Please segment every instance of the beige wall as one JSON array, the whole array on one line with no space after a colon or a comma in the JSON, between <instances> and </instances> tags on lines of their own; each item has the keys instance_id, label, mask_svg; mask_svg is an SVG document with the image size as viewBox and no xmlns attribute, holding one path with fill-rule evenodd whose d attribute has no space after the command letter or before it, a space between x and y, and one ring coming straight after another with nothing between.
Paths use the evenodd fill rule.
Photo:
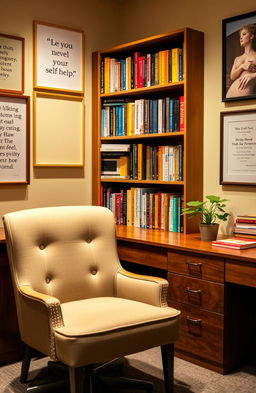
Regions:
<instances>
[{"instance_id":1,"label":"beige wall","mask_svg":"<svg viewBox=\"0 0 256 393\"><path fill-rule=\"evenodd\" d=\"M91 204L91 73L91 52L115 44L118 35L119 19L117 13L119 9L115 0L24 0L1 0L1 16L0 33L25 37L25 95L31 96L31 137L33 133L32 127L33 121L32 101L33 79L33 20L38 20L84 30L85 34L85 141L85 168L33 168L32 161L32 152L33 138L31 138L31 182L29 186L17 185L0 185L0 217L7 212L34 207L56 205ZM3 224L0 218L0 227Z\"/></svg>"},{"instance_id":2,"label":"beige wall","mask_svg":"<svg viewBox=\"0 0 256 393\"><path fill-rule=\"evenodd\" d=\"M85 169L34 169L31 165L31 184L27 186L0 186L0 216L6 212L14 210L38 206L72 204L91 204L91 67L91 51L106 48L113 45L188 26L205 32L205 74L204 127L204 194L217 194L231 200L229 207L234 216L238 213L256 214L256 187L232 186L219 186L219 116L221 111L254 108L256 101L231 104L225 104L221 102L221 19L241 14L255 10L255 0L248 0L244 3L240 0L185 0L181 1L159 0L48 0L41 1L37 0L1 0L1 32L9 34L24 36L26 43L26 75L25 94L32 95L32 23L33 19L64 25L85 30L86 37L86 75L85 79L86 89L86 162ZM226 232L230 226L222 225L222 232Z\"/></svg>"},{"instance_id":3,"label":"beige wall","mask_svg":"<svg viewBox=\"0 0 256 393\"><path fill-rule=\"evenodd\" d=\"M219 159L220 111L246 109L256 109L256 100L225 104L221 102L222 64L222 46L221 39L222 19L255 11L255 0L185 0L181 1L161 0L131 0L123 3L125 8L123 13L126 17L123 26L123 37L124 42L170 31L184 27L190 27L205 32L205 67L204 78L205 82L204 95L204 195L215 194L230 199L229 208L233 215L242 214L256 214L256 186L219 186ZM233 222L232 217L227 225L223 224L221 228L221 232L229 232Z\"/></svg>"}]
</instances>

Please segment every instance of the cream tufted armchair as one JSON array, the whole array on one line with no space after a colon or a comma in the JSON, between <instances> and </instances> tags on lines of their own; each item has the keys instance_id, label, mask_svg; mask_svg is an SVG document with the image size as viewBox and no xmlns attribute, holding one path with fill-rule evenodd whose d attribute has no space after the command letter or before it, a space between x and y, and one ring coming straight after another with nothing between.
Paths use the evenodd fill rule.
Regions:
<instances>
[{"instance_id":1,"label":"cream tufted armchair","mask_svg":"<svg viewBox=\"0 0 256 393\"><path fill-rule=\"evenodd\" d=\"M168 307L166 302L168 282L163 279L132 274L122 269L117 254L114 219L112 213L107 208L87 206L66 206L33 209L10 213L4 215L4 226L6 234L8 252L14 286L20 331L24 343L50 357L59 360L69 367L69 377L71 393L79 393L83 391L82 380L85 366L106 362L112 359L158 346L162 348L166 392L172 392L173 378L173 343L178 339L179 327L179 311Z\"/></svg>"}]
</instances>

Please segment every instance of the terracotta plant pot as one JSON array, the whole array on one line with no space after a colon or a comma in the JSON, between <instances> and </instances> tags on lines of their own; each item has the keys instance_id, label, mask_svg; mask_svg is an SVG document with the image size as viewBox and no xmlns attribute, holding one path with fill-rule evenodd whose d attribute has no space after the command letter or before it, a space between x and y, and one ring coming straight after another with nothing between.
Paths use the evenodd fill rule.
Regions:
<instances>
[{"instance_id":1,"label":"terracotta plant pot","mask_svg":"<svg viewBox=\"0 0 256 393\"><path fill-rule=\"evenodd\" d=\"M218 232L219 226L219 224L217 223L210 224L200 223L199 226L201 236L201 240L206 241L211 241L216 240Z\"/></svg>"}]
</instances>

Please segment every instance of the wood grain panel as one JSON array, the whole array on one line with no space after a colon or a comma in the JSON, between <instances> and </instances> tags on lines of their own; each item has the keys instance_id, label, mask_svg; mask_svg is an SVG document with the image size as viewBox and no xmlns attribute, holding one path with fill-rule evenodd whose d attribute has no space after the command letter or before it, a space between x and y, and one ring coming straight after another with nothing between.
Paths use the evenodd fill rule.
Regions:
<instances>
[{"instance_id":1,"label":"wood grain panel","mask_svg":"<svg viewBox=\"0 0 256 393\"><path fill-rule=\"evenodd\" d=\"M175 344L175 348L179 351L192 354L192 356L197 357L202 360L204 359L209 362L211 362L217 366L221 367L223 363L223 341L224 319L222 315L205 311L195 308L170 301L168 305L181 311L181 323L180 338Z\"/></svg>"},{"instance_id":2,"label":"wood grain panel","mask_svg":"<svg viewBox=\"0 0 256 393\"><path fill-rule=\"evenodd\" d=\"M198 254L172 252L168 252L168 271L189 276L198 278L220 282L224 282L224 259L202 256Z\"/></svg>"},{"instance_id":3,"label":"wood grain panel","mask_svg":"<svg viewBox=\"0 0 256 393\"><path fill-rule=\"evenodd\" d=\"M14 299L13 289L11 277L8 260L5 244L1 243L0 246L0 315L1 319L0 328L0 365L8 362L20 360L22 352L22 345L20 337L17 319L15 302Z\"/></svg>"},{"instance_id":4,"label":"wood grain panel","mask_svg":"<svg viewBox=\"0 0 256 393\"><path fill-rule=\"evenodd\" d=\"M166 249L159 247L153 247L142 245L132 244L128 242L122 241L118 241L118 252L120 260L128 261L129 262L133 262L145 265L163 269L167 270L167 253Z\"/></svg>"},{"instance_id":5,"label":"wood grain panel","mask_svg":"<svg viewBox=\"0 0 256 393\"><path fill-rule=\"evenodd\" d=\"M169 288L168 293L168 300L192 305L206 310L215 312L224 314L224 284L215 283L199 279L186 277L172 273L168 273Z\"/></svg>"},{"instance_id":6,"label":"wood grain panel","mask_svg":"<svg viewBox=\"0 0 256 393\"><path fill-rule=\"evenodd\" d=\"M226 265L225 276L225 280L228 282L244 285L246 285L252 287L256 287L256 270L255 265L249 264L245 263L247 262L240 263L233 260L227 260Z\"/></svg>"}]
</instances>

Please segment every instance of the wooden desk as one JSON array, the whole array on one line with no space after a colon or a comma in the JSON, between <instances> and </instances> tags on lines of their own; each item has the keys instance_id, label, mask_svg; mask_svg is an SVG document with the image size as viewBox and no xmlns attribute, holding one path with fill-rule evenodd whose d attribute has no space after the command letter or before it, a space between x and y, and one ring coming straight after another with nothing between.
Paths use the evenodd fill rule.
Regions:
<instances>
[{"instance_id":1,"label":"wooden desk","mask_svg":"<svg viewBox=\"0 0 256 393\"><path fill-rule=\"evenodd\" d=\"M22 346L20 338L18 325L12 284L8 260L6 249L4 232L2 228L0 228L0 364L16 361L21 359L22 351Z\"/></svg>"},{"instance_id":2,"label":"wooden desk","mask_svg":"<svg viewBox=\"0 0 256 393\"><path fill-rule=\"evenodd\" d=\"M256 248L239 251L226 248L213 247L210 242L201 242L199 234L185 235L174 233L165 233L152 230L144 230L137 228L117 226L118 251L120 259L127 262L136 263L137 272L143 272L143 266L163 269L169 282L168 304L182 311L180 340L175 344L176 356L221 373L225 373L248 361L251 356L255 356L256 344L255 340L256 322L255 304L256 284Z\"/></svg>"},{"instance_id":3,"label":"wooden desk","mask_svg":"<svg viewBox=\"0 0 256 393\"><path fill-rule=\"evenodd\" d=\"M176 343L176 355L197 364L221 373L225 373L249 360L250 356L255 356L256 342L255 344L256 318L254 299L256 283L256 248L240 251L212 247L210 243L201 241L199 234L187 235L172 233L168 234L156 231L117 226L118 250L120 259L142 272L149 267L153 269L161 269L162 276L166 277L170 282L168 297L169 305L182 311L180 340ZM21 359L21 345L18 328L10 274L5 244L4 231L0 227L0 316L1 320L0 353L0 364Z\"/></svg>"}]
</instances>

